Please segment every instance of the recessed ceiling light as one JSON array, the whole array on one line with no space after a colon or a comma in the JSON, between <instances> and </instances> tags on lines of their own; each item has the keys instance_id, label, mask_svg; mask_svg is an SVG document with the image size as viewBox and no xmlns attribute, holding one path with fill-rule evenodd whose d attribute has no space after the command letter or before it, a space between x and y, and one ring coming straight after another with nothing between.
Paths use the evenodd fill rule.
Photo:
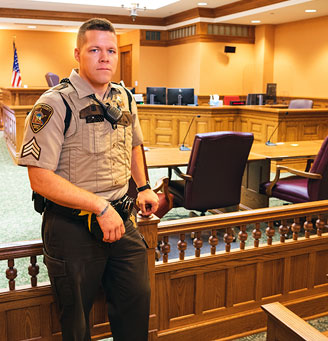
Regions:
<instances>
[{"instance_id":1,"label":"recessed ceiling light","mask_svg":"<svg viewBox=\"0 0 328 341\"><path fill-rule=\"evenodd\" d=\"M27 28L34 29L36 29L38 27L34 25L28 25Z\"/></svg>"},{"instance_id":2,"label":"recessed ceiling light","mask_svg":"<svg viewBox=\"0 0 328 341\"><path fill-rule=\"evenodd\" d=\"M208 4L205 2L200 2L196 5L201 6L205 6Z\"/></svg>"},{"instance_id":3,"label":"recessed ceiling light","mask_svg":"<svg viewBox=\"0 0 328 341\"><path fill-rule=\"evenodd\" d=\"M261 21L259 20L252 20L251 23L261 23Z\"/></svg>"},{"instance_id":4,"label":"recessed ceiling light","mask_svg":"<svg viewBox=\"0 0 328 341\"><path fill-rule=\"evenodd\" d=\"M318 11L314 9L308 9L304 11L308 13L314 13Z\"/></svg>"}]
</instances>

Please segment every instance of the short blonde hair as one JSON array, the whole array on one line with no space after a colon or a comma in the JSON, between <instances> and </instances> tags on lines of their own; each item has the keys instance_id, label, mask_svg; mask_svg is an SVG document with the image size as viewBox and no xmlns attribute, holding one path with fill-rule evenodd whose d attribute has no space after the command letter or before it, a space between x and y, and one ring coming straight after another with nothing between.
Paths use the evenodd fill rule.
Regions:
<instances>
[{"instance_id":1,"label":"short blonde hair","mask_svg":"<svg viewBox=\"0 0 328 341\"><path fill-rule=\"evenodd\" d=\"M111 22L109 20L102 18L92 18L83 23L80 27L78 32L77 39L77 48L81 48L85 41L85 35L86 31L93 30L108 31L113 33L116 35L115 29Z\"/></svg>"}]
</instances>

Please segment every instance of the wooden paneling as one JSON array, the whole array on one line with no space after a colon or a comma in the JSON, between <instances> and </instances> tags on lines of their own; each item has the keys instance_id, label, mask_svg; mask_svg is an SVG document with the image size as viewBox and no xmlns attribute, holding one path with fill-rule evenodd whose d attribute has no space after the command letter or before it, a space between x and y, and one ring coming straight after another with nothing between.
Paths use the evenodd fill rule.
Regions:
<instances>
[{"instance_id":1,"label":"wooden paneling","mask_svg":"<svg viewBox=\"0 0 328 341\"><path fill-rule=\"evenodd\" d=\"M41 319L41 315L40 306L32 306L24 309L8 311L7 316L8 325L7 323L8 332L8 340L22 340L30 338L35 338L41 336L41 327L39 322ZM22 326L23 324L24 328L17 328L17 326Z\"/></svg>"},{"instance_id":2,"label":"wooden paneling","mask_svg":"<svg viewBox=\"0 0 328 341\"><path fill-rule=\"evenodd\" d=\"M307 254L303 254L305 255L298 255L291 257L291 270L289 291L296 291L298 290L307 288L307 276L309 268L308 259L309 255Z\"/></svg>"},{"instance_id":3,"label":"wooden paneling","mask_svg":"<svg viewBox=\"0 0 328 341\"><path fill-rule=\"evenodd\" d=\"M328 265L328 263L321 260L326 259L327 259L328 255L328 251L320 251L316 253L315 272L314 285L317 286L327 283Z\"/></svg>"},{"instance_id":4,"label":"wooden paneling","mask_svg":"<svg viewBox=\"0 0 328 341\"><path fill-rule=\"evenodd\" d=\"M277 127L278 128L271 139L272 142L283 141L302 141L307 140L322 139L327 135L327 131L323 127L328 127L328 109L298 110L289 110L288 116L285 115L285 110L268 107L250 106L231 107L227 106L219 107L202 106L194 107L166 106L139 105L138 109L140 121L150 120L152 124L148 124L143 131L148 141L152 141L150 146L166 146L175 147L182 143L192 119L199 113L200 117L195 119L186 138L185 144L192 145L195 134L205 132L225 130L250 132L254 133L255 142L265 143ZM165 138L148 138L155 133L156 135L161 134L173 136L171 139ZM172 120L171 126L167 121Z\"/></svg>"},{"instance_id":5,"label":"wooden paneling","mask_svg":"<svg viewBox=\"0 0 328 341\"><path fill-rule=\"evenodd\" d=\"M284 279L283 274L283 267L284 269L283 259L278 259L270 261L264 262L262 268L263 274L262 278L265 283L261 283L262 293L263 298L277 295L281 293L283 289L283 283Z\"/></svg>"},{"instance_id":6,"label":"wooden paneling","mask_svg":"<svg viewBox=\"0 0 328 341\"><path fill-rule=\"evenodd\" d=\"M180 278L172 279L170 283L170 308L171 306L169 318L182 317L190 315L195 313L194 299L190 299L191 297L195 297L195 284L196 276L188 276Z\"/></svg>"},{"instance_id":7,"label":"wooden paneling","mask_svg":"<svg viewBox=\"0 0 328 341\"><path fill-rule=\"evenodd\" d=\"M233 283L243 283L243 287L234 285L233 288L233 301L234 305L238 305L240 303L247 302L255 300L255 295L256 273L256 264L249 264L251 265L237 266L235 269L235 275L233 279Z\"/></svg>"},{"instance_id":8,"label":"wooden paneling","mask_svg":"<svg viewBox=\"0 0 328 341\"><path fill-rule=\"evenodd\" d=\"M204 274L203 280L206 285L213 290L206 290L203 283L203 308L204 312L224 307L225 306L226 288L227 274L226 270L222 270L218 271L211 271Z\"/></svg>"}]
</instances>

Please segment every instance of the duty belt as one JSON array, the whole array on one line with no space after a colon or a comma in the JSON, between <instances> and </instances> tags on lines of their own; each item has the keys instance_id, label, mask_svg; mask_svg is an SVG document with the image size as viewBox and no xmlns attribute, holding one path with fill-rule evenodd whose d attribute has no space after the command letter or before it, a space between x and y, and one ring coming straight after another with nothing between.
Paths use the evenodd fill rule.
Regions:
<instances>
[{"instance_id":1,"label":"duty belt","mask_svg":"<svg viewBox=\"0 0 328 341\"><path fill-rule=\"evenodd\" d=\"M123 220L123 221L127 220L130 216L132 212L134 205L134 199L125 194L122 198L115 200L110 202L111 206L116 210ZM79 209L74 209L64 206L55 203L49 200L46 200L46 209L50 211L70 217L80 218L85 215L80 213L86 212Z\"/></svg>"}]
</instances>

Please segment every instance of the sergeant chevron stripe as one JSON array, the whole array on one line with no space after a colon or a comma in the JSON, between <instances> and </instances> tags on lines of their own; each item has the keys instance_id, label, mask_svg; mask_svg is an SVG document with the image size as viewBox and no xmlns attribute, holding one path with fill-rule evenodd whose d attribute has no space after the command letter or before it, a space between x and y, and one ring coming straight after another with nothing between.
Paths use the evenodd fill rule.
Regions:
<instances>
[{"instance_id":1,"label":"sergeant chevron stripe","mask_svg":"<svg viewBox=\"0 0 328 341\"><path fill-rule=\"evenodd\" d=\"M30 141L23 146L21 156L22 158L27 156L31 154L35 159L39 160L41 149L36 140L34 136Z\"/></svg>"}]
</instances>

